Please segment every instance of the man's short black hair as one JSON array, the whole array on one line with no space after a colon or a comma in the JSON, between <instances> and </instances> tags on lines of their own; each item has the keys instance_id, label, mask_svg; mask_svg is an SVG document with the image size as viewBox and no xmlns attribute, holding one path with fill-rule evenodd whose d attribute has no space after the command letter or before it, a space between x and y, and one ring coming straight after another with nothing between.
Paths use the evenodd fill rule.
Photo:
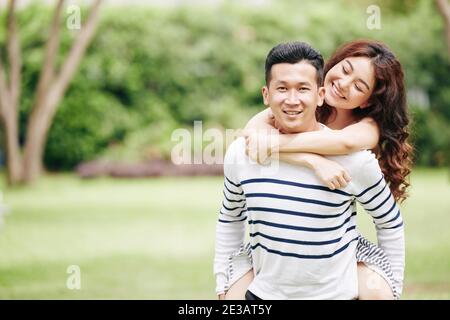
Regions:
<instances>
[{"instance_id":1,"label":"man's short black hair","mask_svg":"<svg viewBox=\"0 0 450 320\"><path fill-rule=\"evenodd\" d=\"M305 60L315 67L317 76L316 78L318 86L322 86L323 78L323 71L324 61L322 55L308 44L304 42L295 41L295 42L282 43L271 49L266 59L265 66L265 75L266 85L269 85L271 74L271 69L273 65L281 63L287 63L294 64Z\"/></svg>"}]
</instances>

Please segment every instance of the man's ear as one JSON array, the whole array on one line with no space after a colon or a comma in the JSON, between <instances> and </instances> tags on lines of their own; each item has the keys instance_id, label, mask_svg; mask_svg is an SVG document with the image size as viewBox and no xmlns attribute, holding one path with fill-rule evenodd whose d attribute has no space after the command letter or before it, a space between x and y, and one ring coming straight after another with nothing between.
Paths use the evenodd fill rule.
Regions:
<instances>
[{"instance_id":1,"label":"man's ear","mask_svg":"<svg viewBox=\"0 0 450 320\"><path fill-rule=\"evenodd\" d=\"M263 86L262 88L262 92L263 100L264 105L268 106L269 104L269 90L267 86Z\"/></svg>"},{"instance_id":2,"label":"man's ear","mask_svg":"<svg viewBox=\"0 0 450 320\"><path fill-rule=\"evenodd\" d=\"M321 106L322 106L324 101L325 95L325 87L319 87L318 92L318 98L319 96L318 104L316 105Z\"/></svg>"}]
</instances>

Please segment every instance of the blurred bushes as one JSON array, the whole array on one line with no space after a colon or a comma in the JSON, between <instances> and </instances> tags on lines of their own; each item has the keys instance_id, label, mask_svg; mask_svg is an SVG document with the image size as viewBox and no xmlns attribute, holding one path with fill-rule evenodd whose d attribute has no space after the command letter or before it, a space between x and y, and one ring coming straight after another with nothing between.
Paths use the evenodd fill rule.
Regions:
<instances>
[{"instance_id":1,"label":"blurred bushes","mask_svg":"<svg viewBox=\"0 0 450 320\"><path fill-rule=\"evenodd\" d=\"M70 169L80 162L96 158L119 159L131 161L170 156L171 133L175 128L192 126L194 120L204 120L204 130L208 127L234 128L244 125L250 116L262 108L260 89L263 84L265 56L274 45L283 41L300 40L309 42L327 58L339 44L357 38L371 38L385 41L398 56L404 66L408 87L420 87L430 96L430 108L412 108L416 122L414 126L418 163L422 165L443 165L449 162L450 137L448 133L450 118L450 69L444 41L442 22L431 1L416 1L416 6L400 13L393 9L382 6L382 30L368 30L366 26L367 15L365 6L348 5L349 1L286 1L267 6L239 6L228 3L220 6L200 7L155 8L151 7L104 7L97 34L63 100L49 133L45 154L45 165L52 170ZM42 62L43 46L51 15L49 9L33 6L22 10L19 16L23 59L23 94L21 106L21 139L25 134L25 124ZM74 35L64 29L61 47L62 53L67 52ZM2 28L0 38L4 44L5 34ZM4 13L1 17L4 26Z\"/></svg>"},{"instance_id":2,"label":"blurred bushes","mask_svg":"<svg viewBox=\"0 0 450 320\"><path fill-rule=\"evenodd\" d=\"M450 145L449 141L450 133L450 127L449 123L446 119L435 113L431 113L419 108L414 108L414 105L412 111L414 118L412 134L415 150L415 162L419 164L424 164L432 166L443 166L450 163L449 153Z\"/></svg>"}]
</instances>

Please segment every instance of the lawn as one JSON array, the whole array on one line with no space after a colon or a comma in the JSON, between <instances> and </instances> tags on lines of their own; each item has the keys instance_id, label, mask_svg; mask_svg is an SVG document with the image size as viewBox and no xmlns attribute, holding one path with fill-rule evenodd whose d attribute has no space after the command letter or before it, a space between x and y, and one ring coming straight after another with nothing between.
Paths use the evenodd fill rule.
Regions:
<instances>
[{"instance_id":1,"label":"lawn","mask_svg":"<svg viewBox=\"0 0 450 320\"><path fill-rule=\"evenodd\" d=\"M222 179L217 177L163 178L131 180L98 179L94 180L81 180L72 175L48 175L31 187L10 190L2 187L4 203L8 212L4 215L0 233L0 299L215 299L212 269L215 224L221 200ZM416 169L411 179L412 183L411 198L406 201L402 211L406 226L407 255L404 299L450 299L450 187L448 171L442 170ZM80 289L68 289L67 282L71 275L67 273L68 267L74 265L80 268ZM359 220L361 230L371 241L375 239L372 221L361 213Z\"/></svg>"}]
</instances>

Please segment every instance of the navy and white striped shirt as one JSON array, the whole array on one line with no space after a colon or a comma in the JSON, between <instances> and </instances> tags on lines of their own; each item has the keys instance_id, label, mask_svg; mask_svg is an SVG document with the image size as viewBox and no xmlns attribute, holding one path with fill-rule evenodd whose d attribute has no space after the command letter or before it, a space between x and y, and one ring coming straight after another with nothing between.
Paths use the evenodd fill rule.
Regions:
<instances>
[{"instance_id":1,"label":"navy and white striped shirt","mask_svg":"<svg viewBox=\"0 0 450 320\"><path fill-rule=\"evenodd\" d=\"M324 185L310 169L276 161L270 168L251 162L245 154L245 139L239 138L230 145L225 156L223 201L218 220L216 234L216 250L214 268L217 283L216 292L223 293L227 288L228 257L238 250L245 238L247 225L251 244L255 278L248 290L263 299L354 299L358 295L356 247L359 234L356 228L356 201L371 215L376 225L378 244L385 252L391 264L397 286L402 289L404 265L404 236L403 223L400 211L384 179L375 156L370 151L362 151L350 155L327 157L345 166L353 180L343 189L331 190Z\"/></svg>"}]
</instances>

